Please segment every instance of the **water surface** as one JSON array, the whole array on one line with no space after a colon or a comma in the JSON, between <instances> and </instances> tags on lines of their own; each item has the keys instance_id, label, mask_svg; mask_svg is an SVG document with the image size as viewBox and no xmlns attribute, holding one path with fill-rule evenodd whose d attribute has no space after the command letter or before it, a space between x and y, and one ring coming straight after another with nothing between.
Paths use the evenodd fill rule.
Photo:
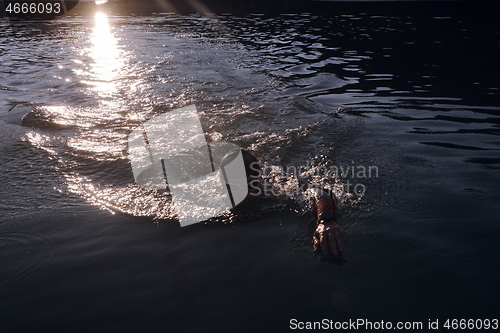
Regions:
<instances>
[{"instance_id":1,"label":"water surface","mask_svg":"<svg viewBox=\"0 0 500 333\"><path fill-rule=\"evenodd\" d=\"M148 329L189 332L222 331L289 330L289 320L354 319L423 321L451 318L492 318L498 314L499 205L500 131L499 78L499 31L487 22L464 14L451 16L353 13L266 15L260 14L215 16L163 14L135 17L117 16L107 13L68 17L35 25L20 22L22 29L10 34L7 21L2 21L0 52L0 135L2 183L0 193L1 325L5 332L52 331L133 331ZM237 213L182 229L173 222L175 216L165 195L136 187L128 158L127 135L137 126L156 115L196 103L207 139L233 141L279 171L283 168L305 166L299 177L334 188L344 207L341 221L351 238L343 266L323 264L311 254L307 216L301 217L289 203L261 214ZM335 166L377 166L377 176L327 178L320 171ZM363 195L352 190L356 184L363 184Z\"/></svg>"}]
</instances>

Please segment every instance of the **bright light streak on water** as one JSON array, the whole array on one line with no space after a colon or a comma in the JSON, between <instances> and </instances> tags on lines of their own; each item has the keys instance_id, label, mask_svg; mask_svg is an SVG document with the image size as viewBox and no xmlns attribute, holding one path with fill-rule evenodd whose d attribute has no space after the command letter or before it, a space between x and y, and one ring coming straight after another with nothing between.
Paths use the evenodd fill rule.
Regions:
<instances>
[{"instance_id":1,"label":"bright light streak on water","mask_svg":"<svg viewBox=\"0 0 500 333\"><path fill-rule=\"evenodd\" d=\"M93 86L95 91L103 98L110 97L116 92L116 83L115 81L118 77L124 63L122 52L119 51L116 38L111 31L107 16L102 13L95 14L95 22L91 39L92 45L88 51L94 62L91 66L93 76L87 81L83 82Z\"/></svg>"}]
</instances>

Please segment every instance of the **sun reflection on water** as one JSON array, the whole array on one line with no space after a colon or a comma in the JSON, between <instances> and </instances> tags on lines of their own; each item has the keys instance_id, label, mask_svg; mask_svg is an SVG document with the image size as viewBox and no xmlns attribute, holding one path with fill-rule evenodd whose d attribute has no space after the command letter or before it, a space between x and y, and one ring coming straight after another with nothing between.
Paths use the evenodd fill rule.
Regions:
<instances>
[{"instance_id":1,"label":"sun reflection on water","mask_svg":"<svg viewBox=\"0 0 500 333\"><path fill-rule=\"evenodd\" d=\"M123 149L119 144L124 140L119 134L111 130L104 130L105 127L113 123L120 123L123 109L123 98L120 94L122 83L121 79L124 74L127 59L126 52L121 49L108 18L105 14L99 12L95 14L92 29L88 37L88 47L82 49L82 58L72 60L77 65L73 72L80 77L80 81L88 87L83 91L97 102L97 107L81 108L72 112L72 116L79 120L77 123L79 128L85 128L90 130L81 132L81 135L72 138L67 141L68 146L77 151L96 154L95 158L109 152L113 159L121 156Z\"/></svg>"},{"instance_id":2,"label":"sun reflection on water","mask_svg":"<svg viewBox=\"0 0 500 333\"><path fill-rule=\"evenodd\" d=\"M124 64L123 56L118 46L117 40L112 32L106 15L98 12L95 16L95 22L91 39L91 47L88 52L93 61L91 65L91 79L82 82L92 86L94 91L102 98L110 98L117 90L116 81Z\"/></svg>"}]
</instances>

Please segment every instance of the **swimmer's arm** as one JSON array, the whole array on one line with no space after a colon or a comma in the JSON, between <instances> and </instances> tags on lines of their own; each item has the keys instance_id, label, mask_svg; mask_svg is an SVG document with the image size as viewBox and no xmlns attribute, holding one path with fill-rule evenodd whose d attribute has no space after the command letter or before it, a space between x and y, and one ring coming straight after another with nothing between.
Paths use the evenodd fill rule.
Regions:
<instances>
[{"instance_id":1,"label":"swimmer's arm","mask_svg":"<svg viewBox=\"0 0 500 333\"><path fill-rule=\"evenodd\" d=\"M314 198L314 202L313 211L318 223L313 234L313 246L315 250L320 250L320 254L327 258L331 256L338 256L342 254L349 242L347 235L341 226L336 222L341 210L338 201L332 192L316 187L303 180L299 179L299 186L303 193L307 193ZM327 199L330 206L332 215L327 220L322 220L318 219L318 201Z\"/></svg>"},{"instance_id":2,"label":"swimmer's arm","mask_svg":"<svg viewBox=\"0 0 500 333\"><path fill-rule=\"evenodd\" d=\"M334 256L338 256L344 252L345 245L349 245L349 241L347 235L341 226L334 221L323 222L318 224L315 231L313 235L313 245L314 249L321 248L321 252L324 257L329 257L329 252L331 252Z\"/></svg>"},{"instance_id":3,"label":"swimmer's arm","mask_svg":"<svg viewBox=\"0 0 500 333\"><path fill-rule=\"evenodd\" d=\"M337 214L337 203L332 193L329 193L320 189L313 189L316 193L316 201L314 209L318 222L316 229L313 235L313 246L316 251L319 247L321 250L321 254L325 257L329 257L331 252L334 256L339 256L344 252L345 246L349 244L349 241L347 235L341 226L336 222ZM321 215L321 211L327 211L327 215Z\"/></svg>"}]
</instances>

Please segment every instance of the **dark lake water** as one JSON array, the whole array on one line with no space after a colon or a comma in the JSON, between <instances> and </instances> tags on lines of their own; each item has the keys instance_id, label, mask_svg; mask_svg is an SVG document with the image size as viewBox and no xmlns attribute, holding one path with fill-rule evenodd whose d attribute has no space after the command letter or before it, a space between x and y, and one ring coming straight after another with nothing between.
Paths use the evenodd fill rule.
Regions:
<instances>
[{"instance_id":1,"label":"dark lake water","mask_svg":"<svg viewBox=\"0 0 500 333\"><path fill-rule=\"evenodd\" d=\"M2 332L120 332L157 331L181 332L225 332L288 331L293 318L301 321L330 320L420 321L426 329L428 320L499 318L500 311L499 263L500 247L500 30L484 7L482 13L417 11L365 12L360 6L347 11L289 14L202 15L154 14L143 16L119 16L111 11L68 16L44 23L17 22L14 33L5 18L0 25L0 327ZM292 202L252 208L182 229L176 225L168 199L160 193L136 187L128 157L127 134L152 117L189 104L196 104L207 139L231 141L250 151L277 173L302 167L300 177L334 189L342 204L343 214L339 221L351 237L342 266L319 262L310 250L310 219L297 213ZM357 171L334 178L321 173L336 167ZM369 166L377 168L370 176L356 172Z\"/></svg>"}]
</instances>

